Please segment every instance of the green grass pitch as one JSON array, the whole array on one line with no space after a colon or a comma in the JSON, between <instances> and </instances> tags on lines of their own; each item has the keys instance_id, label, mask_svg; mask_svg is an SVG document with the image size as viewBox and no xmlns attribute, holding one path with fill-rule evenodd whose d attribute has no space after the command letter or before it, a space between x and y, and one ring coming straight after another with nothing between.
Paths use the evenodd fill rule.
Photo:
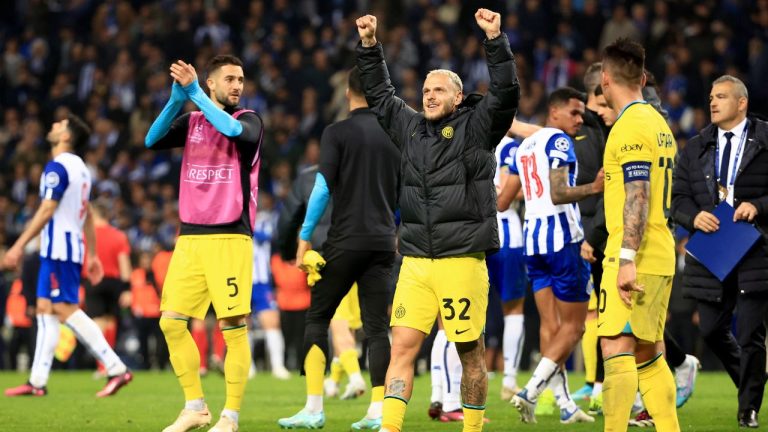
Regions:
<instances>
[{"instance_id":1,"label":"green grass pitch","mask_svg":"<svg viewBox=\"0 0 768 432\"><path fill-rule=\"evenodd\" d=\"M0 431L71 431L75 432L98 431L160 431L174 420L182 404L182 393L173 374L169 372L141 372L136 374L133 382L116 396L105 399L96 399L95 394L103 384L103 380L92 380L90 372L54 371L49 384L49 395L43 398L8 398L0 395ZM304 405L304 381L297 374L288 381L279 381L264 373L249 381L240 420L240 431L279 431L276 419L294 414ZM725 373L702 373L699 377L694 397L678 412L682 431L737 431L736 412L736 390ZM602 419L598 418L597 423L566 426L560 425L556 417L539 417L539 425L521 425L516 411L510 405L499 400L500 377L490 379L487 415L492 421L485 426L484 431L602 431ZM405 424L405 431L461 431L461 424L445 424L429 420L426 414L429 403L430 387L429 376L423 376L416 379L414 396L410 402ZM361 399L352 401L326 400L325 410L327 422L324 431L348 431L350 424L364 415L368 403L367 394ZM212 373L202 379L207 401L216 418L223 405L224 383L220 375ZM0 372L0 389L23 383L27 378L26 374ZM574 373L569 380L574 390L582 385L582 376ZM524 373L520 378L522 383L529 377Z\"/></svg>"}]
</instances>

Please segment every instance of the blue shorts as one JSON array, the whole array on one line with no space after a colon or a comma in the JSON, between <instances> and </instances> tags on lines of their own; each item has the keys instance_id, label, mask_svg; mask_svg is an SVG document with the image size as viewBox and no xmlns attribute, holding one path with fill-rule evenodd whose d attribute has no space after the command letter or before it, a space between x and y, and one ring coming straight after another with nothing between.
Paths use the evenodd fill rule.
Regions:
<instances>
[{"instance_id":1,"label":"blue shorts","mask_svg":"<svg viewBox=\"0 0 768 432\"><path fill-rule=\"evenodd\" d=\"M253 284L252 289L251 310L253 314L257 314L260 312L268 310L277 310L277 304L274 298L271 284L265 284L259 283L257 284Z\"/></svg>"},{"instance_id":2,"label":"blue shorts","mask_svg":"<svg viewBox=\"0 0 768 432\"><path fill-rule=\"evenodd\" d=\"M587 302L590 296L591 286L588 282L590 277L590 266L580 255L581 242L567 244L558 252L546 254L526 256L528 275L532 282L534 293L546 287L551 287L556 298L565 302Z\"/></svg>"},{"instance_id":3,"label":"blue shorts","mask_svg":"<svg viewBox=\"0 0 768 432\"><path fill-rule=\"evenodd\" d=\"M59 261L41 257L39 273L37 285L37 297L51 300L54 303L60 303L79 304L79 292L81 277L82 264L64 261Z\"/></svg>"},{"instance_id":4,"label":"blue shorts","mask_svg":"<svg viewBox=\"0 0 768 432\"><path fill-rule=\"evenodd\" d=\"M498 252L486 258L489 276L490 284L499 294L503 303L525 297L526 288L528 284L528 278L526 272L526 266L523 248L501 248Z\"/></svg>"}]
</instances>

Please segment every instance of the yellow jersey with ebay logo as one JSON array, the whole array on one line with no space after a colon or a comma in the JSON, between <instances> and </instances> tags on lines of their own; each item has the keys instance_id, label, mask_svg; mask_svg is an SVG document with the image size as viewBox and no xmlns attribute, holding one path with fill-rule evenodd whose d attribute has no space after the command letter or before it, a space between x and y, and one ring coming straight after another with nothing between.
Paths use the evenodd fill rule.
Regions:
<instances>
[{"instance_id":1,"label":"yellow jersey with ebay logo","mask_svg":"<svg viewBox=\"0 0 768 432\"><path fill-rule=\"evenodd\" d=\"M676 143L672 133L665 120L651 105L643 101L636 101L624 108L609 133L604 155L605 187L604 199L607 229L609 233L605 254L604 267L618 267L620 250L624 234L625 182L643 180L650 181L647 222L640 247L635 258L637 273L656 275L673 275L675 270L675 257L674 240L667 221L671 216L671 198L673 174L676 152Z\"/></svg>"}]
</instances>

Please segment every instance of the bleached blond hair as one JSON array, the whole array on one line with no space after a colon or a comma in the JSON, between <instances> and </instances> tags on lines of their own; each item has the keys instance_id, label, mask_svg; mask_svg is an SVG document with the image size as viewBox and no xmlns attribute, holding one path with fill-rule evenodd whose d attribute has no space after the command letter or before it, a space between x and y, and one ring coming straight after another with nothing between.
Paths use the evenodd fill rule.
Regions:
<instances>
[{"instance_id":1,"label":"bleached blond hair","mask_svg":"<svg viewBox=\"0 0 768 432\"><path fill-rule=\"evenodd\" d=\"M430 71L427 75L427 79L432 75L442 75L447 76L452 83L457 87L460 92L463 91L463 84L461 79L455 72L445 69L438 69Z\"/></svg>"}]
</instances>

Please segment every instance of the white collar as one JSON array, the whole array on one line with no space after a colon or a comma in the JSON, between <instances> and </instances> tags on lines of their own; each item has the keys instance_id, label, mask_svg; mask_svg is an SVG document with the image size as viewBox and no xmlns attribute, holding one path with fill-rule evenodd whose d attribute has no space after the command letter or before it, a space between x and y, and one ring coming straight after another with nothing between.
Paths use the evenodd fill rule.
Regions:
<instances>
[{"instance_id":1,"label":"white collar","mask_svg":"<svg viewBox=\"0 0 768 432\"><path fill-rule=\"evenodd\" d=\"M743 132L747 122L746 116L739 124L729 131L723 129L718 127L718 143L724 139L725 133L729 132L733 133L735 138L738 139L740 138ZM732 144L735 144L732 140Z\"/></svg>"}]
</instances>

